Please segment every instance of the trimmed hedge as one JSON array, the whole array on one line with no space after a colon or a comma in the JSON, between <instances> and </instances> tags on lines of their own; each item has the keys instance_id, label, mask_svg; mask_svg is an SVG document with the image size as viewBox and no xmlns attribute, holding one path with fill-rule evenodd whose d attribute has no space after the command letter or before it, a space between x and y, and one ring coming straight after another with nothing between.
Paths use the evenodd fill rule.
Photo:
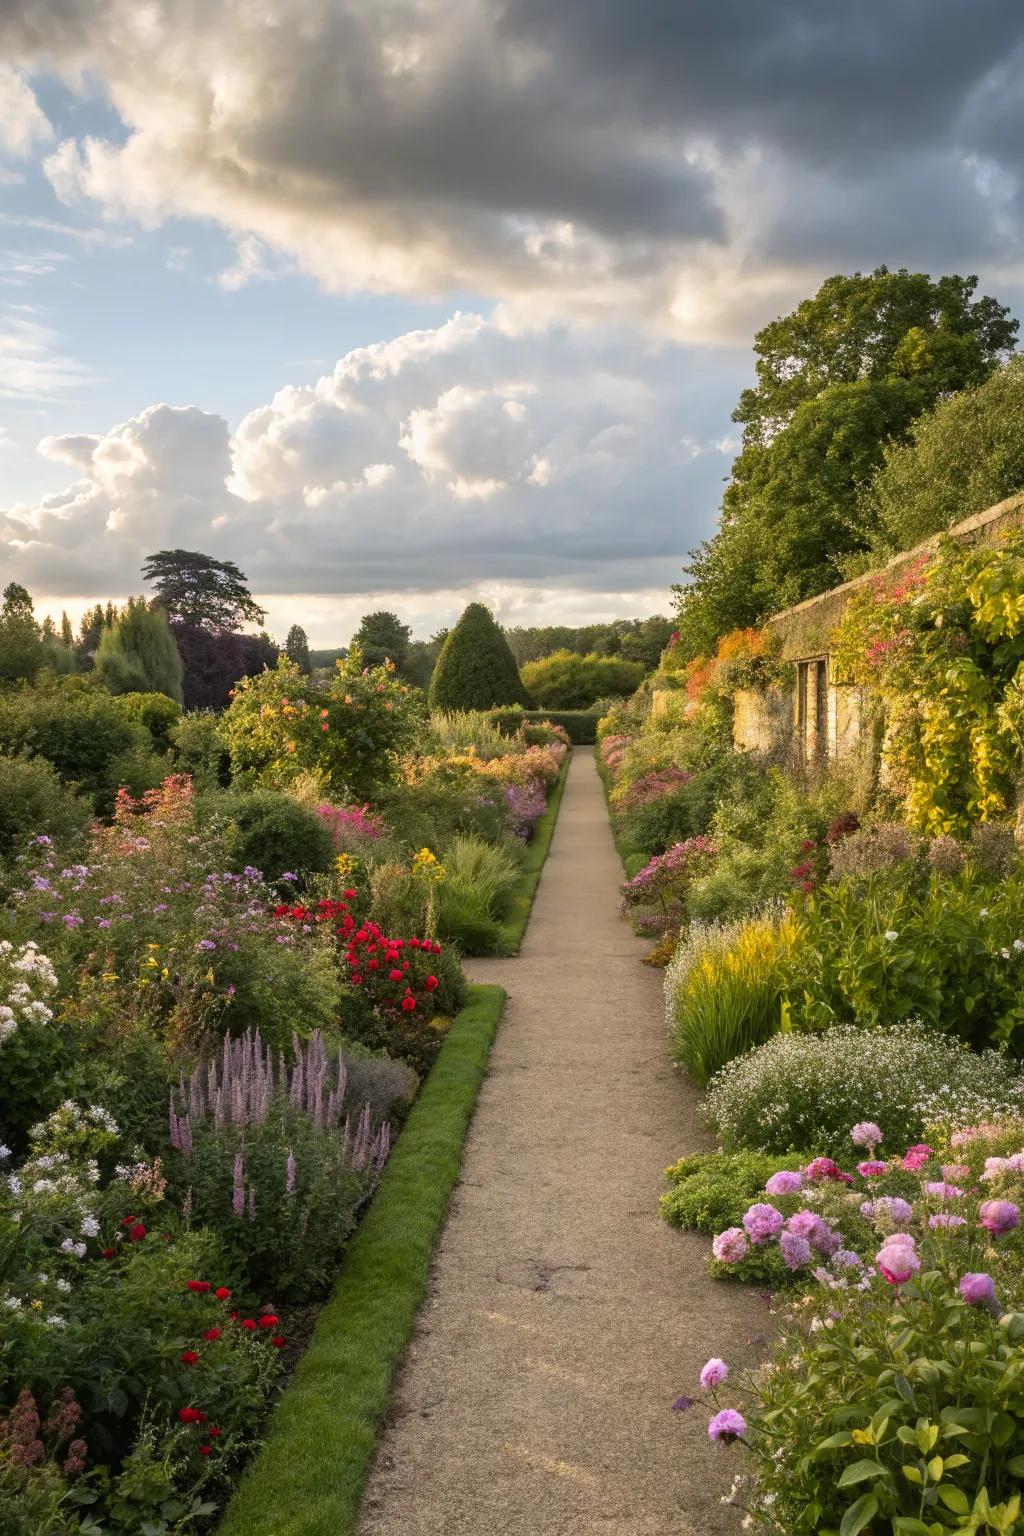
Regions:
<instances>
[{"instance_id":1,"label":"trimmed hedge","mask_svg":"<svg viewBox=\"0 0 1024 1536\"><path fill-rule=\"evenodd\" d=\"M313 1338L275 1412L268 1437L228 1507L219 1536L352 1536L356 1529L364 1479L390 1395L393 1376L426 1293L430 1261L460 1170L462 1149L505 1000L502 987L474 985L467 1007L457 1015L386 1167L377 1192L347 1251L333 1295L321 1314Z\"/></svg>"},{"instance_id":2,"label":"trimmed hedge","mask_svg":"<svg viewBox=\"0 0 1024 1536\"><path fill-rule=\"evenodd\" d=\"M596 745L597 726L602 716L602 710L572 710L564 711L508 708L490 712L490 720L499 727L512 732L525 723L534 724L547 723L563 726L574 745Z\"/></svg>"}]
</instances>

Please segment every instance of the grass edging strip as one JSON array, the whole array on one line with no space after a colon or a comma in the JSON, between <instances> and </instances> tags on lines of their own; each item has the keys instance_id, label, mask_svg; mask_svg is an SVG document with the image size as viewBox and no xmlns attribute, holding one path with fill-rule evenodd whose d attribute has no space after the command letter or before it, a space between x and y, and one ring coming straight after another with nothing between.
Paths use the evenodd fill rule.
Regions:
<instances>
[{"instance_id":1,"label":"grass edging strip","mask_svg":"<svg viewBox=\"0 0 1024 1536\"><path fill-rule=\"evenodd\" d=\"M272 1417L266 1440L228 1506L218 1536L350 1536L355 1531L364 1478L389 1398L393 1377L426 1293L431 1256L460 1170L463 1145L506 996L503 987L477 984L454 1022L413 1107L372 1202L347 1251L334 1291L319 1317L314 1335Z\"/></svg>"},{"instance_id":2,"label":"grass edging strip","mask_svg":"<svg viewBox=\"0 0 1024 1536\"><path fill-rule=\"evenodd\" d=\"M523 870L511 899L508 915L500 925L500 954L513 955L518 953L526 930L543 867L549 850L572 759L571 751L567 756L545 812L538 822L531 840L526 847Z\"/></svg>"}]
</instances>

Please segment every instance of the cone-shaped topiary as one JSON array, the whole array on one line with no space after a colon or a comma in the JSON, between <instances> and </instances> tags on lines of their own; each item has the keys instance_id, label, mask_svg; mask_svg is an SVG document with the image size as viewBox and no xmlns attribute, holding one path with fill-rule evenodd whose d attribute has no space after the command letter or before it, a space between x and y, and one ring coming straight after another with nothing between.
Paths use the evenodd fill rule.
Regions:
<instances>
[{"instance_id":1,"label":"cone-shaped topiary","mask_svg":"<svg viewBox=\"0 0 1024 1536\"><path fill-rule=\"evenodd\" d=\"M434 670L429 689L429 701L432 708L450 710L479 710L501 705L529 705L530 700L507 642L489 610L480 603L470 603L445 640Z\"/></svg>"}]
</instances>

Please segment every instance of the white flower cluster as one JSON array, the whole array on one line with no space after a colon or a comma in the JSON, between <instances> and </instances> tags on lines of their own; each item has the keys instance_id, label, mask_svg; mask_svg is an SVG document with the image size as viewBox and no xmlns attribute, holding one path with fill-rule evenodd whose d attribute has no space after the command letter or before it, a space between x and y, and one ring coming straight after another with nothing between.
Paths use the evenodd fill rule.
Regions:
<instances>
[{"instance_id":1,"label":"white flower cluster","mask_svg":"<svg viewBox=\"0 0 1024 1536\"><path fill-rule=\"evenodd\" d=\"M852 1125L866 1117L889 1127L889 1136L914 1138L923 1127L937 1121L951 1127L973 1124L1024 1108L1024 1075L1018 1065L996 1051L974 1052L964 1043L912 1021L877 1029L837 1026L813 1035L781 1033L725 1066L710 1083L706 1112L724 1147L770 1152L818 1146L824 1140L846 1138Z\"/></svg>"},{"instance_id":2,"label":"white flower cluster","mask_svg":"<svg viewBox=\"0 0 1024 1536\"><path fill-rule=\"evenodd\" d=\"M57 990L58 980L52 963L32 940L17 948L8 940L1 940L0 946L0 1044L17 1030L19 1022L48 1022L54 1017L46 1001Z\"/></svg>"}]
</instances>

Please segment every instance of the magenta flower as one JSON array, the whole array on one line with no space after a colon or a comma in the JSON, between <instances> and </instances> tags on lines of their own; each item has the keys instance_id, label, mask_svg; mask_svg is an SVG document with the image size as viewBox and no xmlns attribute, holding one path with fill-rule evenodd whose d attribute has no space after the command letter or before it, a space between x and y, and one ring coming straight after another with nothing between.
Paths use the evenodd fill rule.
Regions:
<instances>
[{"instance_id":1,"label":"magenta flower","mask_svg":"<svg viewBox=\"0 0 1024 1536\"><path fill-rule=\"evenodd\" d=\"M857 1171L862 1177L866 1178L879 1176L885 1173L887 1169L887 1165L884 1161L876 1160L867 1160L857 1164Z\"/></svg>"},{"instance_id":2,"label":"magenta flower","mask_svg":"<svg viewBox=\"0 0 1024 1536\"><path fill-rule=\"evenodd\" d=\"M754 1203L742 1217L743 1226L752 1243L759 1246L767 1243L782 1230L785 1220L782 1214L772 1205L765 1203Z\"/></svg>"},{"instance_id":3,"label":"magenta flower","mask_svg":"<svg viewBox=\"0 0 1024 1536\"><path fill-rule=\"evenodd\" d=\"M787 1230L791 1233L813 1242L824 1224L821 1217L816 1213L807 1209L802 1209L790 1217L787 1223Z\"/></svg>"},{"instance_id":4,"label":"magenta flower","mask_svg":"<svg viewBox=\"0 0 1024 1536\"><path fill-rule=\"evenodd\" d=\"M808 1164L804 1171L806 1178L813 1183L836 1179L840 1173L838 1166L832 1158L826 1157L818 1157Z\"/></svg>"},{"instance_id":5,"label":"magenta flower","mask_svg":"<svg viewBox=\"0 0 1024 1536\"><path fill-rule=\"evenodd\" d=\"M800 1172L780 1171L771 1176L767 1181L765 1187L765 1192L770 1195L777 1196L798 1192L804 1184L804 1177Z\"/></svg>"},{"instance_id":6,"label":"magenta flower","mask_svg":"<svg viewBox=\"0 0 1024 1536\"><path fill-rule=\"evenodd\" d=\"M909 1148L901 1161L901 1167L908 1171L917 1171L925 1165L934 1154L932 1149L926 1144L916 1144Z\"/></svg>"},{"instance_id":7,"label":"magenta flower","mask_svg":"<svg viewBox=\"0 0 1024 1536\"><path fill-rule=\"evenodd\" d=\"M1020 1217L1019 1207L1012 1202L1003 1200L991 1200L983 1203L979 1209L979 1225L994 1236L1002 1235L1017 1227Z\"/></svg>"},{"instance_id":8,"label":"magenta flower","mask_svg":"<svg viewBox=\"0 0 1024 1536\"><path fill-rule=\"evenodd\" d=\"M700 1373L700 1385L706 1391L718 1386L727 1380L729 1373L727 1363L715 1356L707 1361Z\"/></svg>"},{"instance_id":9,"label":"magenta flower","mask_svg":"<svg viewBox=\"0 0 1024 1536\"><path fill-rule=\"evenodd\" d=\"M728 1264L736 1264L744 1258L749 1250L745 1233L739 1227L732 1227L715 1236L712 1245L712 1251L715 1258L721 1262Z\"/></svg>"},{"instance_id":10,"label":"magenta flower","mask_svg":"<svg viewBox=\"0 0 1024 1536\"><path fill-rule=\"evenodd\" d=\"M969 1272L963 1275L958 1286L960 1295L972 1307L989 1307L996 1304L995 1288L992 1278L986 1273Z\"/></svg>"},{"instance_id":11,"label":"magenta flower","mask_svg":"<svg viewBox=\"0 0 1024 1536\"><path fill-rule=\"evenodd\" d=\"M742 1414L732 1409L723 1409L711 1419L708 1428L708 1436L713 1442L729 1443L739 1438L746 1432L747 1426Z\"/></svg>"}]
</instances>

